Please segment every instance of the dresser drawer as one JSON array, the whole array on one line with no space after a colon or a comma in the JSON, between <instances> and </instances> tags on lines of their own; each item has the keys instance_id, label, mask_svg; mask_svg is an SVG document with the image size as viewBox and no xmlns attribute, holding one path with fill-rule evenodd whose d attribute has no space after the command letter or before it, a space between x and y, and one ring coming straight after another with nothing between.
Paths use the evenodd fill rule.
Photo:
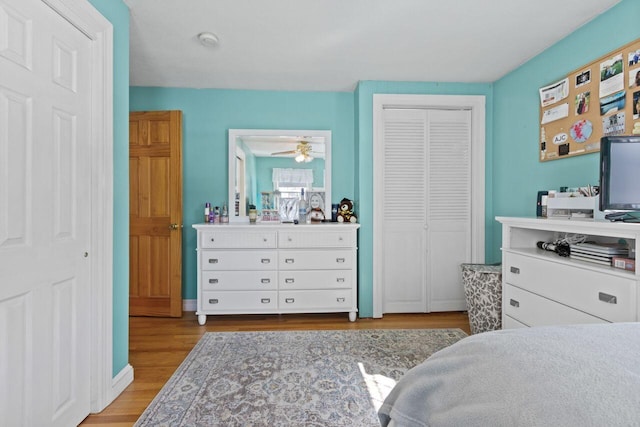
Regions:
<instances>
[{"instance_id":1,"label":"dresser drawer","mask_svg":"<svg viewBox=\"0 0 640 427\"><path fill-rule=\"evenodd\" d=\"M510 329L527 328L528 326L516 320L509 316L505 315L502 319L502 329Z\"/></svg>"},{"instance_id":2,"label":"dresser drawer","mask_svg":"<svg viewBox=\"0 0 640 427\"><path fill-rule=\"evenodd\" d=\"M276 248L277 242L276 231L234 231L221 229L201 232L200 243L200 247L205 249L209 248L213 249L230 248ZM224 225L219 226L224 228Z\"/></svg>"},{"instance_id":3,"label":"dresser drawer","mask_svg":"<svg viewBox=\"0 0 640 427\"><path fill-rule=\"evenodd\" d=\"M354 264L353 255L353 251L349 250L281 250L279 258L279 270L298 270L307 269L311 270L334 269L352 269Z\"/></svg>"},{"instance_id":4,"label":"dresser drawer","mask_svg":"<svg viewBox=\"0 0 640 427\"><path fill-rule=\"evenodd\" d=\"M506 253L504 259L504 282L522 288L594 315L612 322L636 321L636 282L632 279L590 269L586 269L572 265L510 253Z\"/></svg>"},{"instance_id":5,"label":"dresser drawer","mask_svg":"<svg viewBox=\"0 0 640 427\"><path fill-rule=\"evenodd\" d=\"M333 247L337 248L346 247L354 247L356 244L356 233L352 230L320 230L306 231L293 229L293 230L280 231L278 237L278 246L281 248L316 248Z\"/></svg>"},{"instance_id":6,"label":"dresser drawer","mask_svg":"<svg viewBox=\"0 0 640 427\"><path fill-rule=\"evenodd\" d=\"M506 285L503 289L503 310L506 315L520 322L529 326L561 325L566 324L597 323L608 323L603 320L567 306L532 293L510 285Z\"/></svg>"},{"instance_id":7,"label":"dresser drawer","mask_svg":"<svg viewBox=\"0 0 640 427\"><path fill-rule=\"evenodd\" d=\"M280 311L295 310L307 310L311 311L334 310L342 310L347 311L353 309L352 290L343 290L288 290L279 292L279 307Z\"/></svg>"},{"instance_id":8,"label":"dresser drawer","mask_svg":"<svg viewBox=\"0 0 640 427\"><path fill-rule=\"evenodd\" d=\"M277 307L278 295L277 291L222 291L220 292L202 292L202 311L209 312L261 312L276 311Z\"/></svg>"},{"instance_id":9,"label":"dresser drawer","mask_svg":"<svg viewBox=\"0 0 640 427\"><path fill-rule=\"evenodd\" d=\"M202 290L206 291L229 290L277 290L278 278L277 271L273 270L269 271L227 271L210 270L202 272Z\"/></svg>"},{"instance_id":10,"label":"dresser drawer","mask_svg":"<svg viewBox=\"0 0 640 427\"><path fill-rule=\"evenodd\" d=\"M328 270L302 271L293 270L280 272L278 284L280 290L299 289L327 289L352 288L352 270Z\"/></svg>"},{"instance_id":11,"label":"dresser drawer","mask_svg":"<svg viewBox=\"0 0 640 427\"><path fill-rule=\"evenodd\" d=\"M201 261L201 270L277 270L277 251L259 250L245 250L241 251L227 250L222 251L206 250L200 251Z\"/></svg>"}]
</instances>

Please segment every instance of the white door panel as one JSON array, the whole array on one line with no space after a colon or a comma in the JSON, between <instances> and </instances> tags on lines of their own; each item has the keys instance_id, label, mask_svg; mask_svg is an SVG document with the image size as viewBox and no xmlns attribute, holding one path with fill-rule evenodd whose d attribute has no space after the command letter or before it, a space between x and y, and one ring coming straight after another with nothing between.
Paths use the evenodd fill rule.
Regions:
<instances>
[{"instance_id":1,"label":"white door panel","mask_svg":"<svg viewBox=\"0 0 640 427\"><path fill-rule=\"evenodd\" d=\"M460 263L471 261L471 132L471 113L465 110L385 109L382 114L382 146L375 150L381 160L375 162L374 180L375 192L382 200L374 204L385 208L377 212L384 220L377 222L375 233L382 237L378 239L377 277L382 281L382 312L420 312L462 310L466 308L460 273Z\"/></svg>"},{"instance_id":2,"label":"white door panel","mask_svg":"<svg viewBox=\"0 0 640 427\"><path fill-rule=\"evenodd\" d=\"M89 334L90 274L89 250L91 233L90 187L91 183L91 80L91 52L89 39L41 1L30 0L18 2L0 1L0 21L9 25L0 31L0 158L3 172L0 176L0 290L0 332L2 377L11 379L0 384L0 413L12 420L6 425L76 425L89 413L90 383L90 338Z\"/></svg>"}]
</instances>

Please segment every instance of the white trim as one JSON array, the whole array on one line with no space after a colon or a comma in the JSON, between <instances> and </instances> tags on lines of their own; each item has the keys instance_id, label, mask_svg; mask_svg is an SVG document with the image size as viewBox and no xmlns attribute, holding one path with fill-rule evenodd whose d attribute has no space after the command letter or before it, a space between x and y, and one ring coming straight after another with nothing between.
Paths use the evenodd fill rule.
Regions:
<instances>
[{"instance_id":1,"label":"white trim","mask_svg":"<svg viewBox=\"0 0 640 427\"><path fill-rule=\"evenodd\" d=\"M184 299L183 302L183 311L188 312L193 312L197 311L197 299Z\"/></svg>"},{"instance_id":2,"label":"white trim","mask_svg":"<svg viewBox=\"0 0 640 427\"><path fill-rule=\"evenodd\" d=\"M112 374L113 358L113 302L112 298L113 280L113 25L86 0L41 0L81 31L91 40L92 60L91 76L92 86L92 130L91 237L90 255L92 260L91 287L91 326L91 412L101 412L124 388L124 382L133 380L133 372L124 374L115 381Z\"/></svg>"},{"instance_id":3,"label":"white trim","mask_svg":"<svg viewBox=\"0 0 640 427\"><path fill-rule=\"evenodd\" d=\"M382 167L382 158L375 148L380 146L383 136L382 116L384 108L441 109L471 109L471 116L472 132L471 136L472 172L472 263L484 263L485 253L485 110L486 96L478 95L413 95L373 94L373 165L374 177L373 206L379 206L376 202L376 190L379 177L374 172ZM373 307L373 318L382 318L382 306L383 296L381 263L375 262L382 246L380 233L375 232L382 227L381 219L374 208L373 217Z\"/></svg>"},{"instance_id":4,"label":"white trim","mask_svg":"<svg viewBox=\"0 0 640 427\"><path fill-rule=\"evenodd\" d=\"M111 394L110 401L112 401L122 393L126 388L129 385L133 382L134 378L134 372L133 368L129 363L112 379L111 386Z\"/></svg>"}]
</instances>

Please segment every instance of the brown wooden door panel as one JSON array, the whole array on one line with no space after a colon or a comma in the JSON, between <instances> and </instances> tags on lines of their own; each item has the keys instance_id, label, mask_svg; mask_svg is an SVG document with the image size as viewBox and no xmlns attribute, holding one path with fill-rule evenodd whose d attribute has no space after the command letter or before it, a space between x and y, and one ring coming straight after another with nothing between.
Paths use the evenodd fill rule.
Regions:
<instances>
[{"instance_id":1,"label":"brown wooden door panel","mask_svg":"<svg viewBox=\"0 0 640 427\"><path fill-rule=\"evenodd\" d=\"M130 305L130 316L168 316L179 317L182 313L181 258L182 222L182 128L180 111L158 111L154 112L130 112ZM172 228L171 224L178 224L177 230Z\"/></svg>"}]
</instances>

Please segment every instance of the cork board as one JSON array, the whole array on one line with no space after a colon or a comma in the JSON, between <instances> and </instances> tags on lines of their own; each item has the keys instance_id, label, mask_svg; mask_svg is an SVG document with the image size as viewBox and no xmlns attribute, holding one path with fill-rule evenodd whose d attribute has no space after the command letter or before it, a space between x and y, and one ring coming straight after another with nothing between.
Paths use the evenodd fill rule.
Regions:
<instances>
[{"instance_id":1,"label":"cork board","mask_svg":"<svg viewBox=\"0 0 640 427\"><path fill-rule=\"evenodd\" d=\"M640 38L572 72L565 77L540 88L540 158L541 162L597 152L600 150L600 140L602 136L640 134Z\"/></svg>"}]
</instances>

